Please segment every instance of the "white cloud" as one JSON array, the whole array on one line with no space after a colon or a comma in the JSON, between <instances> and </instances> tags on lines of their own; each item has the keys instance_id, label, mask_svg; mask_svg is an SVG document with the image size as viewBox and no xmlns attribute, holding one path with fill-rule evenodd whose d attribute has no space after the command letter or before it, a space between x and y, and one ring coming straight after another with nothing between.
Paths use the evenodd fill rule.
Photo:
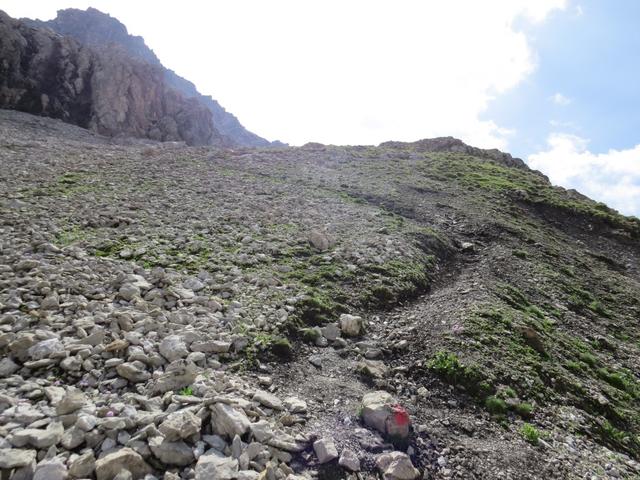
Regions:
<instances>
[{"instance_id":1,"label":"white cloud","mask_svg":"<svg viewBox=\"0 0 640 480\"><path fill-rule=\"evenodd\" d=\"M373 144L388 140L412 140L440 135L454 135L476 146L506 148L507 136L501 126L479 119L491 99L518 84L535 69L535 58L526 35L513 25L524 17L533 25L543 21L552 10L565 7L565 0L471 0L448 2L357 0L275 1L253 0L214 2L133 2L129 0L3 0L3 8L13 16L53 17L56 8L94 6L122 20L133 34L142 35L166 65L194 82L203 93L210 94L253 131L268 138L299 144L312 140L340 144Z\"/></svg>"},{"instance_id":2,"label":"white cloud","mask_svg":"<svg viewBox=\"0 0 640 480\"><path fill-rule=\"evenodd\" d=\"M588 140L575 135L554 132L548 139L549 149L529 156L527 162L529 166L546 174L553 183L569 188L573 188L594 199L603 202L625 214L640 217L640 144L628 150L610 150L606 153L595 154L588 150Z\"/></svg>"},{"instance_id":3,"label":"white cloud","mask_svg":"<svg viewBox=\"0 0 640 480\"><path fill-rule=\"evenodd\" d=\"M550 119L552 120L549 120L549 124L552 128L556 130L561 129L567 130L572 130L574 131L579 130L579 127L575 122L571 121L566 121L554 119Z\"/></svg>"},{"instance_id":4,"label":"white cloud","mask_svg":"<svg viewBox=\"0 0 640 480\"><path fill-rule=\"evenodd\" d=\"M551 98L552 101L557 105L562 106L566 106L570 104L571 103L571 99L567 97L560 93L555 93Z\"/></svg>"}]
</instances>

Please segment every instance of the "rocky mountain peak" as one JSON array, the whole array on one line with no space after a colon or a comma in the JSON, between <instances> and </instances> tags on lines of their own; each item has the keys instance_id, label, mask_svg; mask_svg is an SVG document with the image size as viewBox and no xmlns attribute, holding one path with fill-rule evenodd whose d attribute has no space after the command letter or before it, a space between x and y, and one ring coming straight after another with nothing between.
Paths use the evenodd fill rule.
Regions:
<instances>
[{"instance_id":1,"label":"rocky mountain peak","mask_svg":"<svg viewBox=\"0 0 640 480\"><path fill-rule=\"evenodd\" d=\"M117 19L94 8L85 10L73 9L59 10L56 18L46 21L25 19L15 20L2 13L3 36L0 40L0 59L7 68L0 72L4 92L0 96L0 106L58 118L109 135L126 135L165 141L183 141L192 145L204 145L265 147L273 144L244 128L237 119L212 98L199 93L195 85L164 66L142 37L130 35L125 25ZM274 146L283 145L275 141Z\"/></svg>"},{"instance_id":2,"label":"rocky mountain peak","mask_svg":"<svg viewBox=\"0 0 640 480\"><path fill-rule=\"evenodd\" d=\"M72 8L58 10L56 18L49 21L30 21L35 26L42 26L50 28L59 34L73 37L83 44L95 46L104 46L112 43L120 45L129 53L134 56L155 65L160 65L160 61L153 51L148 47L142 37L130 35L125 25L117 19L94 8L90 7L85 10Z\"/></svg>"}]
</instances>

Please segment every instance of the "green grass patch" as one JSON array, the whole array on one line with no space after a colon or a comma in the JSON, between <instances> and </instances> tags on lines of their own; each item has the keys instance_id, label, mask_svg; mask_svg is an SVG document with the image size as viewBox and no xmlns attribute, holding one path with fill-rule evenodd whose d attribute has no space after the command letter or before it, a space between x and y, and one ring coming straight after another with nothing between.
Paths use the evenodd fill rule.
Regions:
<instances>
[{"instance_id":1,"label":"green grass patch","mask_svg":"<svg viewBox=\"0 0 640 480\"><path fill-rule=\"evenodd\" d=\"M491 391L491 387L487 382L479 367L475 366L464 365L459 359L455 353L444 351L439 351L431 358L427 364L427 368L447 383L456 386L461 387L473 394L480 395L486 395Z\"/></svg>"},{"instance_id":2,"label":"green grass patch","mask_svg":"<svg viewBox=\"0 0 640 480\"><path fill-rule=\"evenodd\" d=\"M502 399L495 396L490 396L485 399L484 405L487 411L494 415L502 415L506 414L509 408L506 402Z\"/></svg>"},{"instance_id":3,"label":"green grass patch","mask_svg":"<svg viewBox=\"0 0 640 480\"><path fill-rule=\"evenodd\" d=\"M193 396L194 392L193 393L193 388L190 386L188 386L183 388L177 392L181 395L188 396Z\"/></svg>"},{"instance_id":4,"label":"green grass patch","mask_svg":"<svg viewBox=\"0 0 640 480\"><path fill-rule=\"evenodd\" d=\"M520 433L525 440L533 445L538 445L540 438L540 433L537 428L532 425L528 423L524 423L520 429Z\"/></svg>"},{"instance_id":5,"label":"green grass patch","mask_svg":"<svg viewBox=\"0 0 640 480\"><path fill-rule=\"evenodd\" d=\"M58 245L62 247L68 246L88 239L90 235L88 230L79 226L75 225L64 229L57 234L54 242Z\"/></svg>"}]
</instances>

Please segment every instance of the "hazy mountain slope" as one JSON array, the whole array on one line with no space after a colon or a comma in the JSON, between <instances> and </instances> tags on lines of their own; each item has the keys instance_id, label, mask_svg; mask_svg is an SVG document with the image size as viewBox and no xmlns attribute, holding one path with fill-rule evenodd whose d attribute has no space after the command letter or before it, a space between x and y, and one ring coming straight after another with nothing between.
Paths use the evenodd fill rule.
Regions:
<instances>
[{"instance_id":1,"label":"hazy mountain slope","mask_svg":"<svg viewBox=\"0 0 640 480\"><path fill-rule=\"evenodd\" d=\"M640 224L578 194L551 186L545 177L501 152L474 149L450 138L368 147L334 147L312 144L299 148L229 150L166 144L125 146L58 121L0 110L1 348L1 428L13 450L47 451L49 442L33 440L49 421L58 451L75 453L56 461L64 468L80 468L107 449L99 471L129 462L136 471L177 474L204 480L212 461L252 479L260 472L280 478L316 472L319 478L355 478L334 460L320 466L313 441L332 437L340 454L349 449L361 461L361 478L378 478L382 452L406 452L425 479L523 479L637 478L640 473ZM360 416L363 395L379 390L390 392L408 411L414 426L406 443L387 444ZM362 334L348 337L346 327L344 313L362 317L367 325ZM70 399L60 399L75 384L85 395L68 414ZM82 421L77 429L75 416L95 415L95 426ZM111 436L133 451L114 453ZM21 433L33 421L38 432ZM210 450L197 460L192 451Z\"/></svg>"},{"instance_id":2,"label":"hazy mountain slope","mask_svg":"<svg viewBox=\"0 0 640 480\"><path fill-rule=\"evenodd\" d=\"M143 60L159 67L163 70L165 81L169 85L188 97L195 97L211 111L215 127L224 136L228 137L227 143L248 146L269 146L270 142L250 132L243 127L235 116L228 112L215 100L208 96L201 95L197 90L194 84L181 77L171 70L164 67L153 51L146 45L142 37L130 35L124 25L116 19L93 8L89 8L85 11L77 9L69 9L59 10L56 18L48 21L30 20L34 25L50 28L59 34L71 36L83 44L102 47L112 44L120 45L132 56Z\"/></svg>"}]
</instances>

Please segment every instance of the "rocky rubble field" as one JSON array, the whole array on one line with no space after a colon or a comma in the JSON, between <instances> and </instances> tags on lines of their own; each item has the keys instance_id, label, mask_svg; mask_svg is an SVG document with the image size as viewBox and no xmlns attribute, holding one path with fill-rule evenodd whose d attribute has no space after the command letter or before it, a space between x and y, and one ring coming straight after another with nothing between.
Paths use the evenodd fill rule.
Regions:
<instances>
[{"instance_id":1,"label":"rocky rubble field","mask_svg":"<svg viewBox=\"0 0 640 480\"><path fill-rule=\"evenodd\" d=\"M9 479L223 479L382 478L389 480L424 478L635 478L640 475L639 384L640 223L573 193L554 188L541 176L506 154L469 148L452 139L370 147L330 147L317 144L281 149L227 149L108 139L54 120L0 110L0 471Z\"/></svg>"}]
</instances>

